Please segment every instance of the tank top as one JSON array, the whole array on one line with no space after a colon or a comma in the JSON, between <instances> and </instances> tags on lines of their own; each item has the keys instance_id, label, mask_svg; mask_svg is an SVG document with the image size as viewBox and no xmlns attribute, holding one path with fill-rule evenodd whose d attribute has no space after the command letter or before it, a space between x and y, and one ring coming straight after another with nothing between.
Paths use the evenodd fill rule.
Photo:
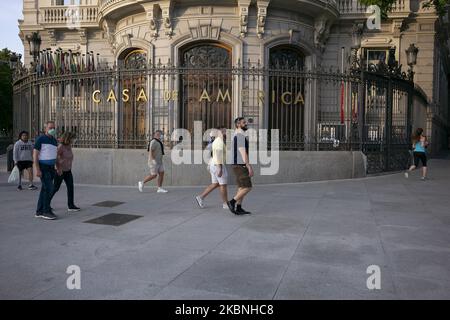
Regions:
<instances>
[{"instance_id":1,"label":"tank top","mask_svg":"<svg viewBox=\"0 0 450 320\"><path fill-rule=\"evenodd\" d=\"M419 141L418 140L415 144L414 152L420 152L425 153L426 151L424 147L423 147L421 142Z\"/></svg>"}]
</instances>

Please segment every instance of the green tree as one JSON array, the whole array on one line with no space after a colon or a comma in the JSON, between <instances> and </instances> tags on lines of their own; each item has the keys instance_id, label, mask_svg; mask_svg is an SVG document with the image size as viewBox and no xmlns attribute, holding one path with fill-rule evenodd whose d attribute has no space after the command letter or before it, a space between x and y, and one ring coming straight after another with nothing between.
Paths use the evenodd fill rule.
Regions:
<instances>
[{"instance_id":1,"label":"green tree","mask_svg":"<svg viewBox=\"0 0 450 320\"><path fill-rule=\"evenodd\" d=\"M12 52L6 48L0 51L0 134L3 134L12 132L13 126L13 99L12 78L12 74L9 63L9 60Z\"/></svg>"}]
</instances>

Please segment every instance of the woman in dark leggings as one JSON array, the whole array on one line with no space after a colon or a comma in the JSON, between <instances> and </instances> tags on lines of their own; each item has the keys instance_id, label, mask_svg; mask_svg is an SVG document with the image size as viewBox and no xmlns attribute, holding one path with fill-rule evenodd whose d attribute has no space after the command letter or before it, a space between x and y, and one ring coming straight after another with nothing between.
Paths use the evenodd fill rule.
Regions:
<instances>
[{"instance_id":1,"label":"woman in dark leggings","mask_svg":"<svg viewBox=\"0 0 450 320\"><path fill-rule=\"evenodd\" d=\"M73 178L71 170L72 166L73 156L71 145L75 136L74 134L69 132L65 132L60 139L60 143L58 147L56 165L57 170L57 174L54 180L54 191L52 197L59 189L63 181L65 182L67 189L68 211L71 212L81 210L74 203L74 189Z\"/></svg>"},{"instance_id":2,"label":"woman in dark leggings","mask_svg":"<svg viewBox=\"0 0 450 320\"><path fill-rule=\"evenodd\" d=\"M405 174L406 179L409 177L409 173L417 168L420 161L422 164L422 180L426 180L427 170L427 160L426 149L428 145L427 139L423 134L423 128L418 128L415 133L413 137L413 147L414 163Z\"/></svg>"}]
</instances>

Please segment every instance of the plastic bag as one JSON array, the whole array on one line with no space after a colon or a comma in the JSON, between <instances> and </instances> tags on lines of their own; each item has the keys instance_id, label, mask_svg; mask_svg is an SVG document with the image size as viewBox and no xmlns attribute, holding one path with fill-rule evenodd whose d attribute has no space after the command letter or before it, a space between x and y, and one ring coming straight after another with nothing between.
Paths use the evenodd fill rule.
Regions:
<instances>
[{"instance_id":1,"label":"plastic bag","mask_svg":"<svg viewBox=\"0 0 450 320\"><path fill-rule=\"evenodd\" d=\"M17 183L19 181L20 173L20 172L17 166L14 166L14 167L8 179L8 183Z\"/></svg>"}]
</instances>

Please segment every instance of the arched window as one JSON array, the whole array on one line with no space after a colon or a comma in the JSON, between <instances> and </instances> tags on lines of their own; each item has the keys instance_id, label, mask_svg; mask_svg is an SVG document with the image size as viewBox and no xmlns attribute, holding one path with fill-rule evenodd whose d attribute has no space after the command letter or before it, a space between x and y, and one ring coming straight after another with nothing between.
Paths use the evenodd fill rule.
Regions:
<instances>
[{"instance_id":1,"label":"arched window","mask_svg":"<svg viewBox=\"0 0 450 320\"><path fill-rule=\"evenodd\" d=\"M202 121L204 130L223 125L229 127L231 123L232 97L231 49L219 43L208 42L187 46L181 50L181 59L180 64L185 70L180 78L180 127L187 129L192 132L194 121Z\"/></svg>"},{"instance_id":2,"label":"arched window","mask_svg":"<svg viewBox=\"0 0 450 320\"><path fill-rule=\"evenodd\" d=\"M269 129L278 129L280 137L280 148L287 150L291 149L296 150L302 147L302 143L304 131L304 77L301 71L304 65L304 54L294 46L277 46L270 50L269 64L270 68L269 87L269 96L268 125Z\"/></svg>"}]
</instances>

